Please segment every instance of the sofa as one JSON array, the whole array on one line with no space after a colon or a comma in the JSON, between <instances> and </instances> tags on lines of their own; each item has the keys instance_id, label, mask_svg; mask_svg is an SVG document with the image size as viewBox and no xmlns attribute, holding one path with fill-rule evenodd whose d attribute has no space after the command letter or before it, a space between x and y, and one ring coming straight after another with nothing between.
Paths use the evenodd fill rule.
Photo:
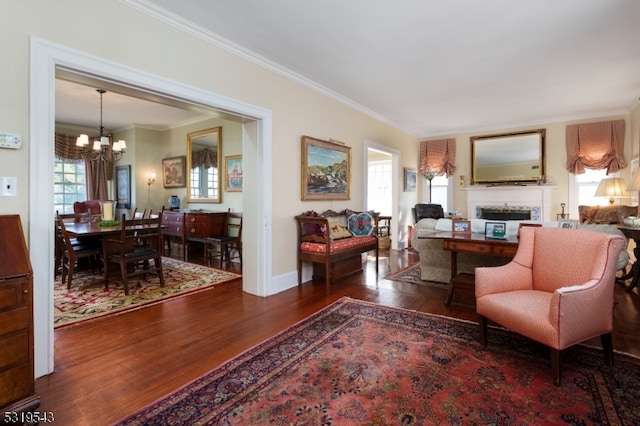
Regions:
<instances>
[{"instance_id":1,"label":"sofa","mask_svg":"<svg viewBox=\"0 0 640 426\"><path fill-rule=\"evenodd\" d=\"M638 207L619 204L610 204L612 205L600 206L578 206L579 216L579 224L615 224L622 223L624 218L631 216L638 216Z\"/></svg>"},{"instance_id":2,"label":"sofa","mask_svg":"<svg viewBox=\"0 0 640 426\"><path fill-rule=\"evenodd\" d=\"M412 247L419 252L420 276L422 280L447 283L451 280L451 253L443 249L443 242L439 239L420 238L434 234L439 231L445 231L450 232L452 228L452 220L447 218L437 219L426 218L419 221L415 226L412 238ZM512 258L459 252L457 258L457 272L470 274L474 273L476 267L485 266L499 266L508 263ZM617 270L625 271L630 259L627 249L627 239L621 231L616 228L615 224L595 223L580 223L577 228L585 229L596 232L601 232L624 236L624 246L617 263ZM506 221L507 227L506 231L507 235L517 235L521 223L539 223L544 227L558 227L558 221L536 222L529 220L512 220ZM487 220L481 219L471 219L471 229L473 233L484 233L484 228Z\"/></svg>"}]
</instances>

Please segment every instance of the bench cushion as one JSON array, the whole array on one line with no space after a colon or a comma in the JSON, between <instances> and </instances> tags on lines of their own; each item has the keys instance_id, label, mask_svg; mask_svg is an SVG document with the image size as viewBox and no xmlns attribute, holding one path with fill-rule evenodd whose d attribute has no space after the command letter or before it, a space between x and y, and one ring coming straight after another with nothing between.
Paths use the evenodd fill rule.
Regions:
<instances>
[{"instance_id":1,"label":"bench cushion","mask_svg":"<svg viewBox=\"0 0 640 426\"><path fill-rule=\"evenodd\" d=\"M330 244L330 252L333 253L338 252L371 244L375 244L376 238L375 236L369 236L367 237L353 237L335 241ZM326 244L322 243L306 242L302 242L300 246L300 250L309 252L322 253L326 253Z\"/></svg>"}]
</instances>

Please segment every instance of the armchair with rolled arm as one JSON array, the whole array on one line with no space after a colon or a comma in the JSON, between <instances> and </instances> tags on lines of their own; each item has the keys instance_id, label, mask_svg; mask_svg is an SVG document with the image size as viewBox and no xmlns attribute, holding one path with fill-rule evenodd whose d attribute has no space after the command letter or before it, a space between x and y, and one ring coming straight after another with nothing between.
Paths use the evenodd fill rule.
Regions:
<instances>
[{"instance_id":1,"label":"armchair with rolled arm","mask_svg":"<svg viewBox=\"0 0 640 426\"><path fill-rule=\"evenodd\" d=\"M578 229L528 227L521 230L518 250L512 261L504 266L476 268L475 292L476 296L476 307L480 322L481 343L487 346L487 324L490 320L526 337L546 345L551 348L551 363L554 385L560 385L561 375L561 352L571 346L599 336L603 345L605 362L611 365L613 353L612 338L614 292L616 264L625 239L621 236Z\"/></svg>"}]
</instances>

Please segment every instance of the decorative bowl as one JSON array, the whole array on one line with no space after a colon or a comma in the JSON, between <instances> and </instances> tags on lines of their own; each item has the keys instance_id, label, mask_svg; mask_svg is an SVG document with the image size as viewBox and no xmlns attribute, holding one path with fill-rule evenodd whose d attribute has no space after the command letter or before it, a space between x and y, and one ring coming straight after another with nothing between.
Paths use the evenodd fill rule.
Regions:
<instances>
[{"instance_id":1,"label":"decorative bowl","mask_svg":"<svg viewBox=\"0 0 640 426\"><path fill-rule=\"evenodd\" d=\"M640 217L631 216L629 217L623 218L623 221L625 225L635 227L640 227Z\"/></svg>"}]
</instances>

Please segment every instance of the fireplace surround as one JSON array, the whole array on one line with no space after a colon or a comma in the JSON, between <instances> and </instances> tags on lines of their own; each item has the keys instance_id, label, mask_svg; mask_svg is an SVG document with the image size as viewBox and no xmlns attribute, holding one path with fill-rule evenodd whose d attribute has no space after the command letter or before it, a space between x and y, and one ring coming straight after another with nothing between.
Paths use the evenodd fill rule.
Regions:
<instances>
[{"instance_id":1,"label":"fireplace surround","mask_svg":"<svg viewBox=\"0 0 640 426\"><path fill-rule=\"evenodd\" d=\"M488 186L473 185L462 189L467 193L467 214L470 219L477 218L482 218L482 210L489 210L492 214L509 218L503 219L496 218L493 220L516 220L516 217L522 217L528 213L527 219L538 221L552 221L551 210L551 191L558 186L552 185L532 185L510 185Z\"/></svg>"}]
</instances>

